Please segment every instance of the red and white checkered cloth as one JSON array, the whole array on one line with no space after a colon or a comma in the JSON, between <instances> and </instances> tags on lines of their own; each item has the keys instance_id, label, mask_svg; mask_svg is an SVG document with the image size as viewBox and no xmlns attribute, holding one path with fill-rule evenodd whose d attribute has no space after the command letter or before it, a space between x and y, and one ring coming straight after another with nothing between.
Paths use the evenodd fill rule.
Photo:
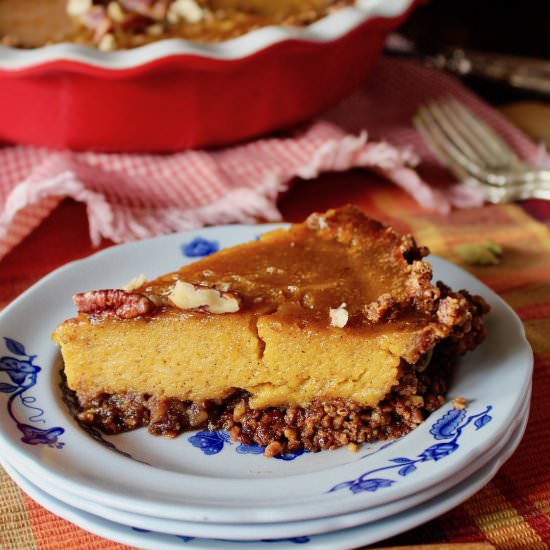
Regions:
<instances>
[{"instance_id":1,"label":"red and white checkered cloth","mask_svg":"<svg viewBox=\"0 0 550 550\"><path fill-rule=\"evenodd\" d=\"M26 146L6 146L0 150L0 259L36 227L65 196L87 204L91 239L95 245L104 237L121 242L212 224L236 222L248 223L260 218L271 221L281 219L276 204L278 195L287 189L294 177L310 179L325 171L342 171L355 167L362 167L375 171L405 189L423 206L444 212L453 207L467 207L480 204L482 197L468 188L451 183L447 176L431 176L428 184L412 169L420 161L435 161L409 122L418 106L430 98L454 95L496 128L525 158L535 160L537 148L516 129L452 78L422 67L414 62L383 58L363 88L315 122L283 137L272 137L217 151L190 151L169 155L112 154L61 152ZM375 141L367 140L367 132Z\"/></svg>"}]
</instances>

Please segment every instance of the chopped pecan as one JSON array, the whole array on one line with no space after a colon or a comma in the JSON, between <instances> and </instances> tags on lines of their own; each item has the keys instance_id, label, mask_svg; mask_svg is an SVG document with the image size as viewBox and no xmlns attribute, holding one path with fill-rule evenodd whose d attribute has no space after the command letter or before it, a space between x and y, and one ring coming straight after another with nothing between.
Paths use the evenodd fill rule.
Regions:
<instances>
[{"instance_id":1,"label":"chopped pecan","mask_svg":"<svg viewBox=\"0 0 550 550\"><path fill-rule=\"evenodd\" d=\"M195 0L176 0L171 3L168 13L168 21L176 23L180 20L183 20L189 23L197 23L204 19L205 12Z\"/></svg>"},{"instance_id":2,"label":"chopped pecan","mask_svg":"<svg viewBox=\"0 0 550 550\"><path fill-rule=\"evenodd\" d=\"M201 310L216 314L230 313L234 313L240 310L241 304L241 298L235 294L185 282L178 280L170 293L168 297L171 303L180 309L185 310Z\"/></svg>"},{"instance_id":3,"label":"chopped pecan","mask_svg":"<svg viewBox=\"0 0 550 550\"><path fill-rule=\"evenodd\" d=\"M347 325L349 318L349 313L346 308L346 304L342 303L338 308L329 308L330 326L337 328L343 328Z\"/></svg>"},{"instance_id":4,"label":"chopped pecan","mask_svg":"<svg viewBox=\"0 0 550 550\"><path fill-rule=\"evenodd\" d=\"M273 441L267 445L264 451L264 456L268 457L269 458L273 457L278 456L283 453L284 449L283 445L279 442L277 441Z\"/></svg>"},{"instance_id":5,"label":"chopped pecan","mask_svg":"<svg viewBox=\"0 0 550 550\"><path fill-rule=\"evenodd\" d=\"M112 51L116 50L117 46L117 42L115 36L111 33L107 33L99 40L98 47L99 50L109 52L107 51Z\"/></svg>"},{"instance_id":6,"label":"chopped pecan","mask_svg":"<svg viewBox=\"0 0 550 550\"><path fill-rule=\"evenodd\" d=\"M137 293L126 292L122 290L98 290L84 293L80 293L73 296L73 301L77 307L79 313L94 314L106 316L113 316L125 319L129 319L148 314L155 308L154 303L145 296L141 294Z\"/></svg>"},{"instance_id":7,"label":"chopped pecan","mask_svg":"<svg viewBox=\"0 0 550 550\"><path fill-rule=\"evenodd\" d=\"M146 17L148 17L154 20L161 20L166 16L170 2L170 0L119 0L122 5L126 10L135 12Z\"/></svg>"},{"instance_id":8,"label":"chopped pecan","mask_svg":"<svg viewBox=\"0 0 550 550\"><path fill-rule=\"evenodd\" d=\"M111 32L113 28L112 23L108 16L104 7L99 5L92 7L89 11L80 16L80 23L94 32L94 41L97 45L101 41L104 36Z\"/></svg>"},{"instance_id":9,"label":"chopped pecan","mask_svg":"<svg viewBox=\"0 0 550 550\"><path fill-rule=\"evenodd\" d=\"M411 274L407 283L407 291L412 295L417 306L426 311L434 311L436 307L436 302L440 297L440 290L432 284L432 269L430 263L414 260L411 265Z\"/></svg>"},{"instance_id":10,"label":"chopped pecan","mask_svg":"<svg viewBox=\"0 0 550 550\"><path fill-rule=\"evenodd\" d=\"M66 10L69 15L73 17L79 17L84 15L89 12L92 8L93 4L92 0L68 0L66 7Z\"/></svg>"},{"instance_id":11,"label":"chopped pecan","mask_svg":"<svg viewBox=\"0 0 550 550\"><path fill-rule=\"evenodd\" d=\"M140 274L130 280L122 289L127 292L131 292L136 290L143 286L147 281L147 279L145 275L144 274Z\"/></svg>"},{"instance_id":12,"label":"chopped pecan","mask_svg":"<svg viewBox=\"0 0 550 550\"><path fill-rule=\"evenodd\" d=\"M367 318L371 323L377 323L381 321L390 319L397 314L399 310L395 298L389 293L384 293L375 301L365 306L364 311Z\"/></svg>"},{"instance_id":13,"label":"chopped pecan","mask_svg":"<svg viewBox=\"0 0 550 550\"><path fill-rule=\"evenodd\" d=\"M472 318L472 314L468 309L468 301L465 296L461 295L458 293L453 293L453 295L447 296L440 300L437 312L437 315L439 322L449 327L461 327L467 323Z\"/></svg>"}]
</instances>

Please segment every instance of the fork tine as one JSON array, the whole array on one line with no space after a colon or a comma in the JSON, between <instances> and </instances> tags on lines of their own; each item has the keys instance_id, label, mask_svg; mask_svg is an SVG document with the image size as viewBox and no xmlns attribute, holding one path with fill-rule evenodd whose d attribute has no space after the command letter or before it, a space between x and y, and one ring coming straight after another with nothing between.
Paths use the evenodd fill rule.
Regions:
<instances>
[{"instance_id":1,"label":"fork tine","mask_svg":"<svg viewBox=\"0 0 550 550\"><path fill-rule=\"evenodd\" d=\"M494 204L498 204L508 202L509 196L508 190L501 187L492 187L485 184L470 174L459 164L450 157L448 155L440 145L440 141L436 136L438 131L436 127L424 120L425 112L421 115L422 107L418 115L413 118L413 123L419 132L426 141L434 153L455 175L459 180L468 185L478 189L482 189L484 193L486 201Z\"/></svg>"},{"instance_id":2,"label":"fork tine","mask_svg":"<svg viewBox=\"0 0 550 550\"><path fill-rule=\"evenodd\" d=\"M450 169L460 181L474 188L483 190L485 196L485 200L492 203L497 203L502 202L502 189L498 188L489 187L470 174L458 163L453 160L439 145L439 140L435 136L437 129L432 135L433 126L424 120L425 110L422 114L422 107L413 119L413 124L426 141L434 153L442 163Z\"/></svg>"},{"instance_id":3,"label":"fork tine","mask_svg":"<svg viewBox=\"0 0 550 550\"><path fill-rule=\"evenodd\" d=\"M458 178L462 180L467 179L476 179L480 172L480 168L461 153L447 137L433 118L432 114L426 107L420 107L417 116L412 120L415 126L430 146L438 158L440 160L453 171Z\"/></svg>"},{"instance_id":4,"label":"fork tine","mask_svg":"<svg viewBox=\"0 0 550 550\"><path fill-rule=\"evenodd\" d=\"M446 166L449 164L449 159L445 152L440 147L438 143L433 139L425 119L426 117L426 112L424 107L420 107L413 119L413 123L415 127L423 137L433 153L442 164Z\"/></svg>"},{"instance_id":5,"label":"fork tine","mask_svg":"<svg viewBox=\"0 0 550 550\"><path fill-rule=\"evenodd\" d=\"M451 165L458 165L465 172L469 175L478 178L483 175L483 171L477 162L473 161L467 156L448 137L444 132L433 115L432 111L425 107L421 107L418 112L418 119L423 126L423 135L429 134L429 142L435 146L447 164L450 160Z\"/></svg>"},{"instance_id":6,"label":"fork tine","mask_svg":"<svg viewBox=\"0 0 550 550\"><path fill-rule=\"evenodd\" d=\"M437 125L450 142L464 155L477 164L485 164L486 160L478 151L476 145L472 146L469 139L465 137L462 133L458 131L454 121L450 120L438 103L431 102L426 105L426 111L429 113L432 123ZM426 117L426 112L424 116Z\"/></svg>"},{"instance_id":7,"label":"fork tine","mask_svg":"<svg viewBox=\"0 0 550 550\"><path fill-rule=\"evenodd\" d=\"M491 128L483 122L461 103L456 99L451 97L447 103L451 109L453 109L457 116L463 120L470 127L472 132L488 147L495 153L502 162L506 162L521 163L521 161L513 149Z\"/></svg>"},{"instance_id":8,"label":"fork tine","mask_svg":"<svg viewBox=\"0 0 550 550\"><path fill-rule=\"evenodd\" d=\"M527 165L517 158L514 152L509 153L507 144L501 147L497 142L492 142L494 147L499 147L501 155L510 155L511 159L501 164L501 168L506 165L507 170L496 171L479 162L476 158L472 159L467 153L469 149L473 149L472 145L452 126L457 117L447 117L445 105L430 104L420 107L416 115L413 119L414 124L438 158L460 179L466 183L484 191L486 200L493 203L509 202L520 199L535 198L550 200L550 170L540 170L526 169ZM479 123L479 128L483 128L483 123ZM479 155L479 147L474 152ZM514 158L517 163L514 167ZM475 120L474 115L469 115Z\"/></svg>"},{"instance_id":9,"label":"fork tine","mask_svg":"<svg viewBox=\"0 0 550 550\"><path fill-rule=\"evenodd\" d=\"M442 117L446 118L448 124L456 134L460 135L463 141L467 143L471 149L478 153L476 158L469 155L473 161L481 162L484 166L496 167L501 166L504 162L499 154L495 153L493 149L487 145L486 140L479 137L468 119L458 115L454 109L450 106L449 102L441 101L438 106Z\"/></svg>"}]
</instances>

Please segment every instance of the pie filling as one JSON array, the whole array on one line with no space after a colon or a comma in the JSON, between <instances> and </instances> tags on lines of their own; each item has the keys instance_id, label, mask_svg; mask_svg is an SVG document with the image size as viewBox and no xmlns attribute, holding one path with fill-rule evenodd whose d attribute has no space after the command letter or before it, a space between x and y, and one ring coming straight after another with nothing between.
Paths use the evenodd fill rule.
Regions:
<instances>
[{"instance_id":1,"label":"pie filling","mask_svg":"<svg viewBox=\"0 0 550 550\"><path fill-rule=\"evenodd\" d=\"M201 42L217 42L233 38L267 25L306 26L342 7L353 4L355 0L135 0L36 0L24 2L20 0L0 0L0 43L10 46L30 48L65 41L94 46L105 51L131 48L168 38L180 38Z\"/></svg>"},{"instance_id":2,"label":"pie filling","mask_svg":"<svg viewBox=\"0 0 550 550\"><path fill-rule=\"evenodd\" d=\"M421 260L428 253L409 236L403 237L350 206L311 217L304 223L262 235L258 241L224 250L150 282L138 277L126 290L91 291L73 297L80 315L59 325L52 338L61 345L68 387L75 393L78 421L114 434L147 426L151 434L173 437L184 431L202 428L228 430L236 441L264 446L267 457L303 449L315 451L398 437L410 431L444 403L452 366L460 356L478 346L486 334L481 318L489 309L484 300L465 291L454 292L442 283L432 284L430 264Z\"/></svg>"}]
</instances>

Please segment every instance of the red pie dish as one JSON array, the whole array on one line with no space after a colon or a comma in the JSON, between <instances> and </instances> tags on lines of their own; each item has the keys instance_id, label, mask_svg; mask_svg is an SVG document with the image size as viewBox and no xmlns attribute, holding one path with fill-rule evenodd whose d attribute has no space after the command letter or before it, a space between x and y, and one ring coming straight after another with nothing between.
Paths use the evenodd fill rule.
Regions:
<instances>
[{"instance_id":1,"label":"red pie dish","mask_svg":"<svg viewBox=\"0 0 550 550\"><path fill-rule=\"evenodd\" d=\"M0 140L59 148L138 152L159 152L228 145L306 120L338 101L366 79L381 51L387 34L403 22L418 0L358 0L355 6L343 8L306 27L267 26L230 40L209 44L176 39L163 40L129 50L106 52L76 44L62 43L27 50L0 46Z\"/></svg>"}]
</instances>

